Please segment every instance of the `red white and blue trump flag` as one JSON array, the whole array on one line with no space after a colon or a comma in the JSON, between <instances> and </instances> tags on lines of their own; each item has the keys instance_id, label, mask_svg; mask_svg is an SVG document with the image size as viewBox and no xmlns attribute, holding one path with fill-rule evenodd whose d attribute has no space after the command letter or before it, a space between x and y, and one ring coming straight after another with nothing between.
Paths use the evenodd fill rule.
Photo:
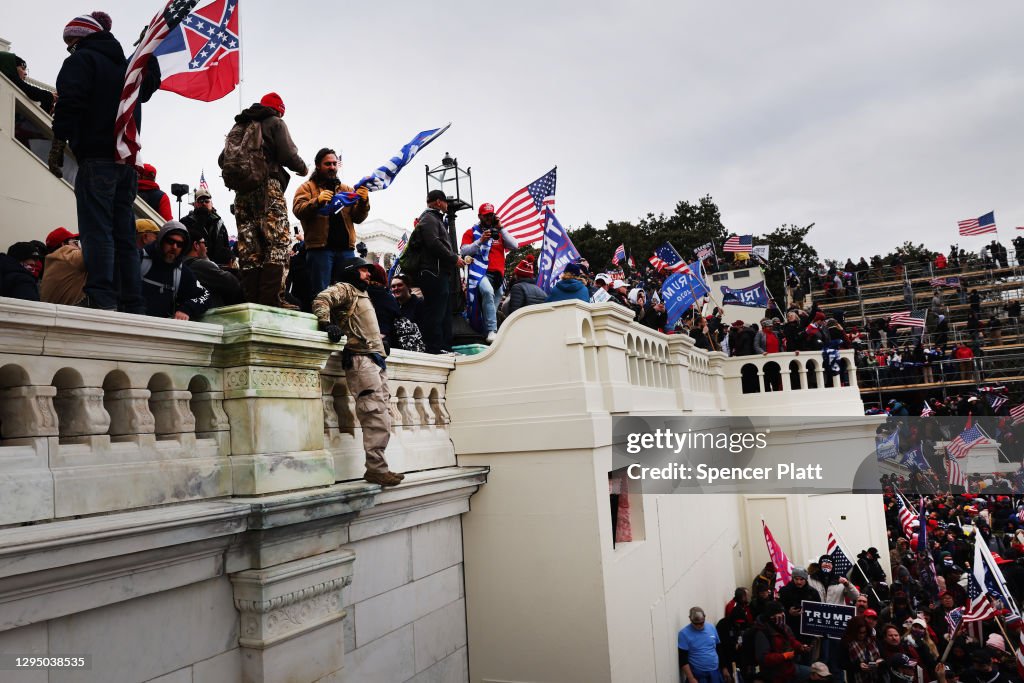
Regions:
<instances>
[{"instance_id":1,"label":"red white and blue trump flag","mask_svg":"<svg viewBox=\"0 0 1024 683\"><path fill-rule=\"evenodd\" d=\"M238 4L240 0L215 0L195 10L185 17L161 43L153 53L159 62L162 80L161 89L175 92L187 98L211 102L223 97L235 89L239 81L240 46Z\"/></svg>"}]
</instances>

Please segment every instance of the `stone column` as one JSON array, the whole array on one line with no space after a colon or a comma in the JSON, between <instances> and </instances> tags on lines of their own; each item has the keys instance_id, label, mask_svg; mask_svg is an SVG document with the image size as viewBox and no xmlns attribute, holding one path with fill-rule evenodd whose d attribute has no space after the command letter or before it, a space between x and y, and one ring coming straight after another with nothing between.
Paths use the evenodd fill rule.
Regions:
<instances>
[{"instance_id":1,"label":"stone column","mask_svg":"<svg viewBox=\"0 0 1024 683\"><path fill-rule=\"evenodd\" d=\"M243 680L253 683L276 683L282 681L317 681L341 669L343 664L344 643L342 620L346 615L342 590L351 583L355 552L341 549L261 569L249 569L230 575L234 591L234 602L240 613L240 638Z\"/></svg>"},{"instance_id":2,"label":"stone column","mask_svg":"<svg viewBox=\"0 0 1024 683\"><path fill-rule=\"evenodd\" d=\"M333 459L324 447L324 412L320 373L332 352L341 350L342 345L329 343L318 329L313 315L250 304L218 308L203 321L223 325L225 342L215 352L214 363L224 369L224 409L230 421L232 474L234 495L257 495L333 484L335 480Z\"/></svg>"}]
</instances>

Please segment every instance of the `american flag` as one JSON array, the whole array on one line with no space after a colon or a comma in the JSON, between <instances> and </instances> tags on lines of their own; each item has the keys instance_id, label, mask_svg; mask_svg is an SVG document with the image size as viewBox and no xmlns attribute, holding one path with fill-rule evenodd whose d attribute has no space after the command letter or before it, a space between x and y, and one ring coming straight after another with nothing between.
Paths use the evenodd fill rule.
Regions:
<instances>
[{"instance_id":1,"label":"american flag","mask_svg":"<svg viewBox=\"0 0 1024 683\"><path fill-rule=\"evenodd\" d=\"M960 286L960 278L957 276L944 276L942 277L934 277L929 280L929 285L934 288L937 287L951 287L955 288Z\"/></svg>"},{"instance_id":2,"label":"american flag","mask_svg":"<svg viewBox=\"0 0 1024 683\"><path fill-rule=\"evenodd\" d=\"M617 265L621 262L626 261L626 254L624 244L620 244L616 249L612 258L613 264Z\"/></svg>"},{"instance_id":3,"label":"american flag","mask_svg":"<svg viewBox=\"0 0 1024 683\"><path fill-rule=\"evenodd\" d=\"M791 581L792 577L793 565L772 535L764 520L762 520L763 530L770 558L776 569L776 576L774 590L776 592Z\"/></svg>"},{"instance_id":4,"label":"american flag","mask_svg":"<svg viewBox=\"0 0 1024 683\"><path fill-rule=\"evenodd\" d=\"M1024 507L1020 507L1017 512L1016 515L1016 520L1020 523L1024 523Z\"/></svg>"},{"instance_id":5,"label":"american flag","mask_svg":"<svg viewBox=\"0 0 1024 683\"><path fill-rule=\"evenodd\" d=\"M983 539L975 538L974 563L968 576L968 591L969 603L966 612L962 618L965 623L982 621L995 616L995 611L985 586L986 582L985 562L983 558L979 543L984 543Z\"/></svg>"},{"instance_id":6,"label":"american flag","mask_svg":"<svg viewBox=\"0 0 1024 683\"><path fill-rule=\"evenodd\" d=\"M920 416L924 417L929 416L933 416L935 413L927 401L924 401L924 404L920 414Z\"/></svg>"},{"instance_id":7,"label":"american flag","mask_svg":"<svg viewBox=\"0 0 1024 683\"><path fill-rule=\"evenodd\" d=\"M656 248L654 254L648 260L659 272L667 270L671 273L688 273L690 270L685 262L673 246L668 241Z\"/></svg>"},{"instance_id":8,"label":"american flag","mask_svg":"<svg viewBox=\"0 0 1024 683\"><path fill-rule=\"evenodd\" d=\"M115 154L117 163L135 165L137 156L141 147L138 141L138 128L135 115L143 80L153 52L193 9L199 0L170 0L161 12L152 19L128 64L115 123Z\"/></svg>"},{"instance_id":9,"label":"american flag","mask_svg":"<svg viewBox=\"0 0 1024 683\"><path fill-rule=\"evenodd\" d=\"M545 208L554 211L557 167L513 194L500 205L496 212L499 221L519 243L520 247L534 243L543 239L545 222Z\"/></svg>"},{"instance_id":10,"label":"american flag","mask_svg":"<svg viewBox=\"0 0 1024 683\"><path fill-rule=\"evenodd\" d=\"M752 235L735 236L735 235L728 238L724 244L723 248L724 252L744 252L748 253L752 251L753 247L752 240Z\"/></svg>"},{"instance_id":11,"label":"american flag","mask_svg":"<svg viewBox=\"0 0 1024 683\"><path fill-rule=\"evenodd\" d=\"M991 393L986 393L985 397L994 413L998 413L1002 406L1008 402L1008 397L997 394Z\"/></svg>"},{"instance_id":12,"label":"american flag","mask_svg":"<svg viewBox=\"0 0 1024 683\"><path fill-rule=\"evenodd\" d=\"M1009 413L1013 420L1013 425L1018 425L1024 422L1024 404L1021 404L1010 408Z\"/></svg>"},{"instance_id":13,"label":"american flag","mask_svg":"<svg viewBox=\"0 0 1024 683\"><path fill-rule=\"evenodd\" d=\"M959 234L962 236L970 236L996 232L996 225L993 211L976 218L963 220L958 222Z\"/></svg>"},{"instance_id":14,"label":"american flag","mask_svg":"<svg viewBox=\"0 0 1024 683\"><path fill-rule=\"evenodd\" d=\"M959 627L964 615L964 611L962 607L958 607L947 613L945 618L948 625L950 634L954 634Z\"/></svg>"},{"instance_id":15,"label":"american flag","mask_svg":"<svg viewBox=\"0 0 1024 683\"><path fill-rule=\"evenodd\" d=\"M199 183L199 189L209 190L208 184L205 178L205 173L206 172L202 171Z\"/></svg>"},{"instance_id":16,"label":"american flag","mask_svg":"<svg viewBox=\"0 0 1024 683\"><path fill-rule=\"evenodd\" d=\"M396 245L396 252L400 255L403 253L408 241L408 232L404 232L402 236Z\"/></svg>"},{"instance_id":17,"label":"american flag","mask_svg":"<svg viewBox=\"0 0 1024 683\"><path fill-rule=\"evenodd\" d=\"M827 548L826 554L832 558L833 567L833 571L836 575L845 577L853 569L853 564L841 547L838 541L831 530L828 535Z\"/></svg>"},{"instance_id":18,"label":"american flag","mask_svg":"<svg viewBox=\"0 0 1024 683\"><path fill-rule=\"evenodd\" d=\"M973 417L969 416L967 425L963 431L954 439L947 444L946 451L951 457L964 458L974 446L989 442L984 434L977 425L972 425Z\"/></svg>"},{"instance_id":19,"label":"american flag","mask_svg":"<svg viewBox=\"0 0 1024 683\"><path fill-rule=\"evenodd\" d=\"M889 322L892 327L913 327L924 328L927 315L927 309L918 309L911 311L902 311L891 314Z\"/></svg>"},{"instance_id":20,"label":"american flag","mask_svg":"<svg viewBox=\"0 0 1024 683\"><path fill-rule=\"evenodd\" d=\"M922 496L920 503L918 538L918 576L923 588L927 591L931 598L938 599L938 587L936 579L934 563L929 547L927 536L927 518L925 514L925 500Z\"/></svg>"},{"instance_id":21,"label":"american flag","mask_svg":"<svg viewBox=\"0 0 1024 683\"><path fill-rule=\"evenodd\" d=\"M968 485L967 478L953 456L947 456L947 479L950 486L958 486L962 487L966 490Z\"/></svg>"},{"instance_id":22,"label":"american flag","mask_svg":"<svg viewBox=\"0 0 1024 683\"><path fill-rule=\"evenodd\" d=\"M911 538L913 533L912 523L914 520L914 515L909 506L904 501L902 495L896 493L897 515L903 531L907 538Z\"/></svg>"}]
</instances>

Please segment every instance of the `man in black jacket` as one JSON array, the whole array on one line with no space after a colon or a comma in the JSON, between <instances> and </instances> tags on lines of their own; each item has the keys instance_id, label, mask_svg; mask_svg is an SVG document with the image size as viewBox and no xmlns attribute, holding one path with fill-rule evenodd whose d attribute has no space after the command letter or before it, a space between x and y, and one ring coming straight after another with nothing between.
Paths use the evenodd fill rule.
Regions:
<instances>
[{"instance_id":1,"label":"man in black jacket","mask_svg":"<svg viewBox=\"0 0 1024 683\"><path fill-rule=\"evenodd\" d=\"M208 238L205 232L197 228L189 228L188 232L191 242L190 249L182 264L192 271L201 285L209 292L209 308L238 304L244 302L244 295L239 281L231 272L223 270L215 263L208 258Z\"/></svg>"},{"instance_id":2,"label":"man in black jacket","mask_svg":"<svg viewBox=\"0 0 1024 683\"><path fill-rule=\"evenodd\" d=\"M19 242L14 244L8 249L7 254L0 254L0 296L35 301L40 301L39 283L45 250L30 242Z\"/></svg>"},{"instance_id":3,"label":"man in black jacket","mask_svg":"<svg viewBox=\"0 0 1024 683\"><path fill-rule=\"evenodd\" d=\"M188 231L179 221L169 221L161 229L157 240L146 246L143 252L141 268L142 280L142 293L145 303L147 315L180 320L198 320L210 306L209 293L198 281L192 270L183 264L184 256L190 249L190 239Z\"/></svg>"},{"instance_id":4,"label":"man in black jacket","mask_svg":"<svg viewBox=\"0 0 1024 683\"><path fill-rule=\"evenodd\" d=\"M431 190L427 196L427 208L418 219L416 230L420 232L420 245L423 252L420 264L420 270L416 278L424 297L424 316L420 326L427 352L437 354L452 351L452 318L451 289L453 274L466 264L454 249L445 221L445 215L448 207L446 195L440 190Z\"/></svg>"},{"instance_id":5,"label":"man in black jacket","mask_svg":"<svg viewBox=\"0 0 1024 683\"><path fill-rule=\"evenodd\" d=\"M49 160L50 170L60 178L65 140L69 143L79 165L75 186L80 237L87 274L84 290L89 307L111 310L119 309L134 313L144 313L146 308L141 296L138 253L135 244L135 221L133 205L137 192L138 176L133 165L115 163L115 121L126 74L127 62L122 47L110 32L111 18L102 11L74 18L65 28L63 36L70 55L63 63L56 82L58 97L53 121L54 143ZM160 85L159 68L155 59L151 59L139 95L139 103L146 102ZM136 108L136 122L141 128L141 112Z\"/></svg>"},{"instance_id":6,"label":"man in black jacket","mask_svg":"<svg viewBox=\"0 0 1024 683\"><path fill-rule=\"evenodd\" d=\"M180 222L191 231L197 229L205 234L207 258L215 264L223 268L229 265L232 258L227 230L222 219L213 207L212 196L208 189L200 189L195 192L193 208Z\"/></svg>"}]
</instances>

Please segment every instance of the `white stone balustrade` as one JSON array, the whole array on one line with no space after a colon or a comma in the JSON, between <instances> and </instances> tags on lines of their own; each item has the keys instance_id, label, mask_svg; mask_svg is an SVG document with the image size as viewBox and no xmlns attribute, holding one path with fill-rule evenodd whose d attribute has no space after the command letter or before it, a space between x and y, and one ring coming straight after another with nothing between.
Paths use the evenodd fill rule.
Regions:
<instances>
[{"instance_id":1,"label":"white stone balustrade","mask_svg":"<svg viewBox=\"0 0 1024 683\"><path fill-rule=\"evenodd\" d=\"M724 382L731 413L747 415L815 414L848 415L863 411L855 370L852 350L841 350L839 362L845 365L847 385L843 386L838 375L831 377L824 373L821 352L785 352L762 355L743 356L724 359Z\"/></svg>"}]
</instances>

